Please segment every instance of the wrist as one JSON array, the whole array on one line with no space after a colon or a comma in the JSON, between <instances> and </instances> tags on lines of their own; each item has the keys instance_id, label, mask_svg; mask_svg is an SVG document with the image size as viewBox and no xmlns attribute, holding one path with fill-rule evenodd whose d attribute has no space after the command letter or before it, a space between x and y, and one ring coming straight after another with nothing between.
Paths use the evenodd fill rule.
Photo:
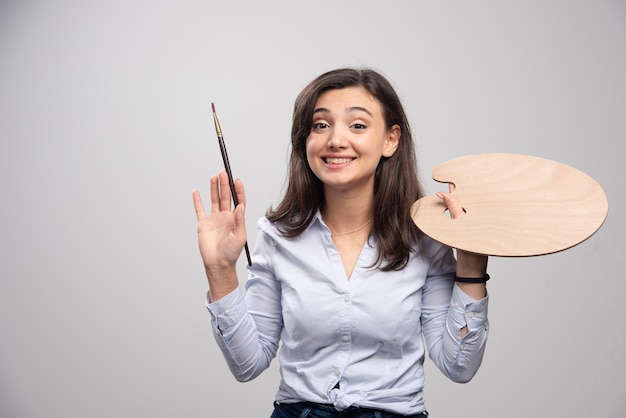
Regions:
<instances>
[{"instance_id":1,"label":"wrist","mask_svg":"<svg viewBox=\"0 0 626 418\"><path fill-rule=\"evenodd\" d=\"M475 278L484 277L487 273L488 256L465 252L461 250L457 250L456 276L463 278Z\"/></svg>"},{"instance_id":2,"label":"wrist","mask_svg":"<svg viewBox=\"0 0 626 418\"><path fill-rule=\"evenodd\" d=\"M216 301L229 294L238 288L239 284L237 274L235 268L205 267L205 271L208 280L210 301Z\"/></svg>"}]
</instances>

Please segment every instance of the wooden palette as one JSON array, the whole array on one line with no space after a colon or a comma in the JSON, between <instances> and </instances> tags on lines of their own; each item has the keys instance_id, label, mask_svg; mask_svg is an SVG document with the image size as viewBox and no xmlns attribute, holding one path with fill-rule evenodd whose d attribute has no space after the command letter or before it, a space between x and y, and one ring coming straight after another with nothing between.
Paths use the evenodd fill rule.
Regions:
<instances>
[{"instance_id":1,"label":"wooden palette","mask_svg":"<svg viewBox=\"0 0 626 418\"><path fill-rule=\"evenodd\" d=\"M550 160L527 155L494 153L470 155L448 161L436 167L432 174L434 180L444 183L452 183L456 186L452 194L467 213L458 219L451 219L447 214L447 207L438 196L428 196L420 199L412 205L412 217L418 228L433 239L455 248L486 255L515 257L544 255L568 249L586 240L600 228L608 214L608 202L602 187L590 176L570 166Z\"/></svg>"}]
</instances>

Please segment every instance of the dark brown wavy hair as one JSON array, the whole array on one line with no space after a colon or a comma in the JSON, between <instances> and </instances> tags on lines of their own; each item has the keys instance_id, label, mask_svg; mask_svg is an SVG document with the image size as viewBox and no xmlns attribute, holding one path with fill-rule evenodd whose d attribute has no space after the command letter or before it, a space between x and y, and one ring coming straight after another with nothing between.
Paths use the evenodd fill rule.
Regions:
<instances>
[{"instance_id":1,"label":"dark brown wavy hair","mask_svg":"<svg viewBox=\"0 0 626 418\"><path fill-rule=\"evenodd\" d=\"M402 269L408 262L412 244L417 243L418 231L410 215L411 205L422 196L422 188L418 178L415 148L409 124L399 97L388 80L375 70L367 68L341 68L324 73L313 80L297 97L294 106L291 140L291 153L288 170L287 187L282 201L274 208L270 208L266 214L268 219L279 224L280 231L288 238L296 237L306 229L324 204L323 184L315 175L308 164L305 145L312 128L314 107L320 95L327 91L352 87L362 87L380 103L387 130L397 124L402 129L398 148L391 157L382 157L376 169L374 187L374 214L373 233L378 245L378 256L375 264L385 271Z\"/></svg>"}]
</instances>

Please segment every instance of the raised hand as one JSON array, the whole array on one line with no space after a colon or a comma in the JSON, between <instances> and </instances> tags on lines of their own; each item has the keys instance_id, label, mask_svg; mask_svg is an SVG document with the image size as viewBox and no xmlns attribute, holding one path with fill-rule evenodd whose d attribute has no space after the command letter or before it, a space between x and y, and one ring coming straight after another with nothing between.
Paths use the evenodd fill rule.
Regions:
<instances>
[{"instance_id":1,"label":"raised hand","mask_svg":"<svg viewBox=\"0 0 626 418\"><path fill-rule=\"evenodd\" d=\"M211 293L211 299L216 300L229 293L238 286L236 271L236 263L243 249L247 239L244 216L245 196L243 184L238 178L235 182L235 190L239 204L233 211L232 206L232 199L228 177L225 171L221 171L217 176L210 177L211 211L210 216L206 216L200 195L197 190L193 190L193 200L198 222L198 239L200 252L206 272Z\"/></svg>"}]
</instances>

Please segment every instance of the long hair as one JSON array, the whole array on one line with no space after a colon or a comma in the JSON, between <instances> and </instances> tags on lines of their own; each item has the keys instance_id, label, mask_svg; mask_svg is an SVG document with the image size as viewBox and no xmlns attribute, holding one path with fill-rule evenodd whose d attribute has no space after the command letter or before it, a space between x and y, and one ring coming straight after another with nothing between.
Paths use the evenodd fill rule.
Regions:
<instances>
[{"instance_id":1,"label":"long hair","mask_svg":"<svg viewBox=\"0 0 626 418\"><path fill-rule=\"evenodd\" d=\"M385 271L402 269L407 264L413 243L417 243L418 231L410 215L411 205L422 196L422 188L418 178L415 151L409 123L398 95L385 77L372 69L340 68L320 75L304 88L295 100L291 134L291 154L289 162L287 187L283 198L277 206L268 210L266 215L269 220L278 223L281 233L290 238L296 237L306 229L314 218L317 211L322 209L324 203L323 184L315 175L308 164L306 153L306 141L311 131L314 107L320 95L327 91L352 87L362 87L380 103L387 130L397 124L402 129L398 148L392 156L381 158L376 170L374 184L374 215L373 232L378 245L378 256L375 264Z\"/></svg>"}]
</instances>

